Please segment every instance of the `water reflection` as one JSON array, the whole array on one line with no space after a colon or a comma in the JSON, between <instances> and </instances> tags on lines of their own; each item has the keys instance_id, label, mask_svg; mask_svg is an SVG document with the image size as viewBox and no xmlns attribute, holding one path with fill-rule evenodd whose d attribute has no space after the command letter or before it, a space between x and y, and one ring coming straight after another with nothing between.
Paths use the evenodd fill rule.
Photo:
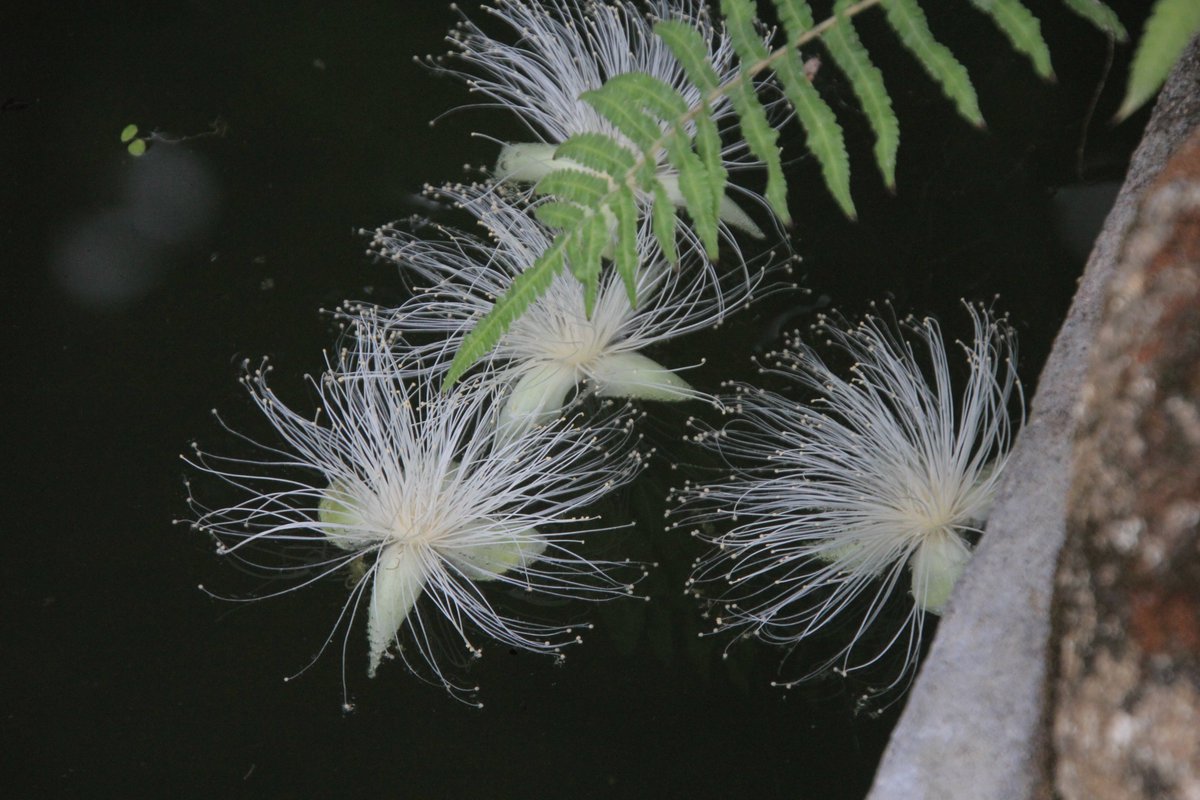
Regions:
<instances>
[{"instance_id":1,"label":"water reflection","mask_svg":"<svg viewBox=\"0 0 1200 800\"><path fill-rule=\"evenodd\" d=\"M162 145L153 148L143 157L123 163L121 201L114 207L103 208L71 222L55 236L50 261L55 280L72 301L91 310L117 311L145 297L159 283L172 263L168 250L195 240L209 227L218 206L218 183L200 155L175 146Z\"/></svg>"}]
</instances>

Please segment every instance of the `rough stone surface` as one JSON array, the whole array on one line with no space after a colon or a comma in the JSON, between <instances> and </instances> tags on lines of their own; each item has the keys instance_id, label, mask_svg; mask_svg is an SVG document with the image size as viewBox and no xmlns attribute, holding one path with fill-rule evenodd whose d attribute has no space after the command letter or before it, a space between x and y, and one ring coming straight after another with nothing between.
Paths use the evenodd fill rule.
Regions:
<instances>
[{"instance_id":1,"label":"rough stone surface","mask_svg":"<svg viewBox=\"0 0 1200 800\"><path fill-rule=\"evenodd\" d=\"M1200 127L1148 189L1112 284L1085 385L1075 451L1075 469L1068 501L1067 537L1058 574L1054 607L1053 721L1054 787L1065 800L1111 800L1148 797L1200 799Z\"/></svg>"},{"instance_id":2,"label":"rough stone surface","mask_svg":"<svg viewBox=\"0 0 1200 800\"><path fill-rule=\"evenodd\" d=\"M1105 293L1144 188L1157 176L1170 154L1200 118L1200 44L1193 42L1164 88L1118 198L1095 245L1068 316L1040 378L1029 419L1018 440L985 535L970 566L958 584L940 624L939 631L880 766L870 796L874 800L963 799L1014 800L1030 797L1042 786L1049 761L1045 734L1045 692L1053 577L1065 530L1066 503L1076 408Z\"/></svg>"}]
</instances>

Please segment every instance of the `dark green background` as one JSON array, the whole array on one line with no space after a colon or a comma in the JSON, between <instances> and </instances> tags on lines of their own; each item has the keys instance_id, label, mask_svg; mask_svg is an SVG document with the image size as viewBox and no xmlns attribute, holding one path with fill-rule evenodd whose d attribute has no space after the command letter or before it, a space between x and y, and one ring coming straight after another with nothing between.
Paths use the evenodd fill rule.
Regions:
<instances>
[{"instance_id":1,"label":"dark green background","mask_svg":"<svg viewBox=\"0 0 1200 800\"><path fill-rule=\"evenodd\" d=\"M833 680L786 694L767 685L784 654L753 642L740 643L727 663L713 640L696 641L699 612L679 589L694 547L661 531L662 495L678 475L665 465L697 458L678 439L680 410L650 406L645 432L660 448L658 465L610 510L640 519L631 549L659 560L653 603L592 613L598 627L562 666L494 647L472 670L487 708L477 712L391 666L370 682L363 676L364 631L351 631L348 679L357 711L343 715L337 647L294 683L281 680L304 666L330 630L346 593L338 581L274 600L242 605L213 601L195 587L245 595L279 589L216 558L208 540L171 520L187 515L180 454L192 439L229 451L209 409L218 407L236 428L259 433L261 424L236 382L241 359L271 356L280 393L307 408L300 375L319 370L335 326L317 311L350 296L393 302L402 296L394 271L369 260L357 229L428 211L415 197L423 183L459 178L463 163L486 164L495 150L469 131L508 135L517 129L495 113L466 112L426 122L467 100L462 87L412 63L412 55L439 51L455 15L443 3L185 3L51 3L3 13L0 29L0 252L8 285L4 513L0 787L12 797L205 795L383 797L862 797L899 706L877 719L852 714L858 686ZM877 11L862 17L862 33L884 69L903 126L896 197L882 190L870 159L870 138L844 83L830 67L817 77L849 128L860 222L842 220L791 132L799 280L813 296L776 295L716 333L695 336L653 355L668 363L709 359L692 379L706 389L727 378L753 379L748 354L775 345L774 331L810 321L792 309L821 299L851 314L890 296L899 312L935 313L953 335L964 333L958 298L989 301L1010 312L1021 337L1023 378L1032 387L1087 253L1069 245L1094 233L1146 116L1110 128L1129 52L1120 46L1104 87L1105 39L1051 0L1030 0L1051 44L1059 81L1045 85L966 2L926 0L934 30L960 55L976 80L989 131L966 127L883 27ZM216 117L228 124L227 136L154 147L142 160L127 156L116 135L129 122L179 136L203 132ZM1140 2L1113 3L1132 30L1140 29ZM1097 90L1101 98L1083 143L1088 106ZM174 224L164 239L146 230Z\"/></svg>"}]
</instances>

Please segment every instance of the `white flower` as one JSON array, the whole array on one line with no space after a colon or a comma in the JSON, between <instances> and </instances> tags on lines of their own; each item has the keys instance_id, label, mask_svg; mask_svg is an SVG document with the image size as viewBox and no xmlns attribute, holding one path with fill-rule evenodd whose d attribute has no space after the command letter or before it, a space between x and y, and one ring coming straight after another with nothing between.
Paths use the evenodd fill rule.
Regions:
<instances>
[{"instance_id":1,"label":"white flower","mask_svg":"<svg viewBox=\"0 0 1200 800\"><path fill-rule=\"evenodd\" d=\"M625 285L612 269L605 269L591 317L586 316L582 284L564 270L510 327L487 358L496 367L495 377L510 388L503 419L524 419L529 425L555 417L582 386L600 396L675 401L704 396L673 371L641 352L662 341L719 324L727 312L746 303L764 272L750 273L744 264L721 275L705 260L690 258L673 268L661 256L650 232L644 226L637 243L642 264L637 277L637 307L631 306ZM442 370L467 333L509 287L513 278L529 267L550 244L552 234L522 208L483 188L461 186L442 189L442 195L456 202L479 219L491 240L483 240L446 230L446 241L429 241L388 226L378 229L370 247L376 254L395 263L412 286L415 297L390 313L391 323L423 353L424 362ZM427 343L419 341L424 334L434 334Z\"/></svg>"},{"instance_id":2,"label":"white flower","mask_svg":"<svg viewBox=\"0 0 1200 800\"><path fill-rule=\"evenodd\" d=\"M974 327L974 342L964 346L968 375L957 392L939 326L932 319L904 321L909 337L898 336L891 324L870 316L850 330L824 319L819 326L838 357L852 360L850 380L840 377L809 346L791 340L770 371L791 378L810 399L804 403L745 386L728 402L739 415L721 431L706 430L697 436L735 466L734 476L722 482L684 488L674 527L687 526L717 548L697 563L689 587L717 601L717 629L739 628L776 643L795 644L849 617L850 642L836 645L836 654L805 678L833 664L846 671L874 663L890 648L903 640L904 677L918 654L925 612L939 615L986 519L1007 455L1011 432L1007 407L1016 382L1013 331L986 311L968 306ZM878 637L866 635L906 572L913 601L899 627ZM854 654L861 639L875 649L863 659Z\"/></svg>"},{"instance_id":3,"label":"white flower","mask_svg":"<svg viewBox=\"0 0 1200 800\"><path fill-rule=\"evenodd\" d=\"M494 436L496 393L492 382L468 382L445 394L429 383L397 378L409 368L405 351L368 320L352 343L313 385L321 403L316 417L302 416L288 408L267 384L268 368L254 369L243 380L255 402L286 443L286 449L255 443L267 455L240 459L196 451L193 466L230 484L242 497L232 505L209 508L188 489L197 527L214 535L222 553L250 556L266 547L285 548L291 569L304 576L303 586L322 576L357 566L359 578L343 613L353 619L359 600L368 606L369 674L374 675L384 657L397 652L416 674L432 678L455 694L467 691L444 673L434 641L458 640L472 656L480 653L476 632L511 647L558 654L562 646L577 641L576 626L523 618L502 609L514 598L485 588L491 585L557 597L602 599L629 594L631 587L620 573L639 570L624 563L590 560L578 552L582 537L603 531L585 511L589 504L636 475L641 457L621 446L629 436L629 419L618 414L587 427L561 419L516 435ZM323 560L296 565L294 543L323 544L333 545Z\"/></svg>"},{"instance_id":4,"label":"white flower","mask_svg":"<svg viewBox=\"0 0 1200 800\"><path fill-rule=\"evenodd\" d=\"M465 71L447 70L465 80L472 91L486 95L496 106L516 113L537 141L505 144L498 159L496 173L498 180L532 184L563 164L582 169L580 165L553 159L555 148L574 134L593 132L614 136L639 155L640 151L580 97L584 92L600 88L607 79L628 72L644 72L677 89L691 106L699 102L700 95L663 41L652 32L656 19L682 20L696 27L709 45L709 63L722 83L736 74L735 54L727 34L714 29L705 5L698 0L660 0L649 4L649 14L633 2L600 3L589 0L503 0L485 10L517 34L513 45L490 36L468 19L463 20L449 38L458 58L469 66ZM721 222L760 238L763 232L734 201L725 196L719 211ZM681 208L684 204L676 173L663 155L657 173L671 201ZM727 170L747 165L744 142L735 136L724 154ZM723 98L710 109L719 126L733 122L733 109ZM745 195L761 205L761 198L743 189Z\"/></svg>"}]
</instances>

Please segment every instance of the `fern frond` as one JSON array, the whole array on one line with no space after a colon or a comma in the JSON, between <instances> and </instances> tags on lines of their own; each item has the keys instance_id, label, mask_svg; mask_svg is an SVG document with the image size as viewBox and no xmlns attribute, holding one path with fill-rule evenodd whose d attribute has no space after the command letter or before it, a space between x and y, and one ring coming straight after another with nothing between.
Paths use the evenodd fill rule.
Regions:
<instances>
[{"instance_id":1,"label":"fern frond","mask_svg":"<svg viewBox=\"0 0 1200 800\"><path fill-rule=\"evenodd\" d=\"M710 165L714 157L719 161L719 134L713 133L718 140L705 145L717 151L702 158L695 152L686 128L677 121L686 117L691 111L688 101L673 88L655 77L642 73L626 73L612 78L602 88L584 94L583 98L642 150L641 167L631 162L624 173L636 173L636 182L640 189L654 193L662 225L666 219L661 198L689 209L697 236L703 245L708 258L715 261L718 251L719 219L725 179L723 166L713 175ZM649 166L657 164L660 149L665 150L667 161L675 171L675 175L659 175ZM673 249L674 228L655 227L665 253ZM627 180L627 175L616 176L618 184ZM704 117L710 125L715 126L711 119ZM672 225L675 213L671 209Z\"/></svg>"},{"instance_id":2,"label":"fern frond","mask_svg":"<svg viewBox=\"0 0 1200 800\"><path fill-rule=\"evenodd\" d=\"M580 98L592 107L627 137L644 153L653 150L662 134L657 122L642 110L642 103L632 102L620 83L614 86L614 78L599 88L583 93ZM629 90L636 91L636 87L630 86Z\"/></svg>"},{"instance_id":3,"label":"fern frond","mask_svg":"<svg viewBox=\"0 0 1200 800\"><path fill-rule=\"evenodd\" d=\"M724 177L707 175L709 164L692 150L692 142L684 127L671 123L686 116L691 110L687 101L675 90L660 80L643 73L628 73L612 78L605 87L613 91L623 91L628 88L626 101L638 103L661 121L667 132L661 136L665 147L668 161L677 174L679 198L691 214L694 228L710 260L716 260L718 251L720 199L723 195ZM663 184L669 197L672 193L666 176L658 175L655 179ZM647 161L655 154L646 152Z\"/></svg>"},{"instance_id":4,"label":"fern frond","mask_svg":"<svg viewBox=\"0 0 1200 800\"><path fill-rule=\"evenodd\" d=\"M826 187L849 218L855 217L844 131L807 71L799 49L819 40L847 80L875 136L874 157L884 183L894 191L900 128L887 88L850 19L880 4L890 28L969 123L983 128L984 118L969 74L953 53L933 36L919 0L834 0L832 17L816 24L808 0L772 0L787 39L773 51L764 40L756 0L720 0L723 36L701 15L654 22L653 28L608 30L604 46L630 45L629 67L617 71L608 60L597 71L607 79L577 95L582 111L570 109L562 122L550 120L536 102L542 88L557 103L558 76L530 76L553 62L539 57L535 46L510 83L504 77L520 48L499 47L486 91L498 99L518 98L544 129L566 129L566 134L548 138L561 144L507 144L497 168L502 178L534 183L534 215L554 231L554 245L513 285L465 341L448 376L447 386L499 339L509 324L565 266L584 284L589 314L605 259L612 261L632 304L637 302L639 251L636 243L645 221L664 258L677 264L681 210L691 219L683 236L691 248L698 242L709 261L716 261L720 236L735 228L760 236L758 226L727 196L726 123L737 121L739 145L766 170L765 202L779 222L791 223L779 133L759 94L762 81L772 76L804 130L806 148L818 160ZM1039 76L1053 78L1050 54L1036 17L1018 0L970 0L1033 65ZM566 64L589 56L585 48L556 44L583 24L564 6L555 5L532 43L547 35L547 53L570 56ZM1101 0L1063 0L1067 7L1117 39L1126 35L1118 19ZM632 49L651 47L669 52L675 63L661 75L648 75ZM604 24L635 25L632 6L621 5ZM466 51L482 62L494 57L483 47ZM578 130L579 118L603 123L599 129ZM536 29L534 10L513 14ZM585 70L571 78L573 86L593 74ZM1159 0L1163 6L1190 0Z\"/></svg>"}]
</instances>

